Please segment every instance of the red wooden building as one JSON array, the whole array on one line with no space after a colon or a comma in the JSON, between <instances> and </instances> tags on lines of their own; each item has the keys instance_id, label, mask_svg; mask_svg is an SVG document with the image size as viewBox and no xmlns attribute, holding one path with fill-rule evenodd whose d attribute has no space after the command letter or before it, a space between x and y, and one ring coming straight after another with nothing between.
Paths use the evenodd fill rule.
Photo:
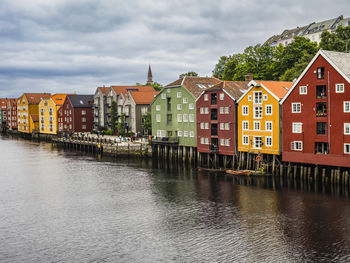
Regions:
<instances>
[{"instance_id":1,"label":"red wooden building","mask_svg":"<svg viewBox=\"0 0 350 263\"><path fill-rule=\"evenodd\" d=\"M63 105L59 110L58 115L58 123L59 131L71 133L76 132L91 132L93 123L93 119L92 111L94 96L92 95L67 95L67 96Z\"/></svg>"},{"instance_id":2,"label":"red wooden building","mask_svg":"<svg viewBox=\"0 0 350 263\"><path fill-rule=\"evenodd\" d=\"M235 155L237 144L237 129L236 125L237 121L237 109L236 102L243 94L247 90L249 81L239 82L229 81L225 81L205 90L198 98L196 102L197 130L197 151L204 153L214 153L222 155Z\"/></svg>"},{"instance_id":3,"label":"red wooden building","mask_svg":"<svg viewBox=\"0 0 350 263\"><path fill-rule=\"evenodd\" d=\"M307 163L331 166L350 167L350 53L345 53L321 50L315 56L303 72L282 101L283 113L283 148L282 159L286 162Z\"/></svg>"},{"instance_id":4,"label":"red wooden building","mask_svg":"<svg viewBox=\"0 0 350 263\"><path fill-rule=\"evenodd\" d=\"M8 99L7 104L7 110L6 127L10 130L16 130L17 128L17 99Z\"/></svg>"}]
</instances>

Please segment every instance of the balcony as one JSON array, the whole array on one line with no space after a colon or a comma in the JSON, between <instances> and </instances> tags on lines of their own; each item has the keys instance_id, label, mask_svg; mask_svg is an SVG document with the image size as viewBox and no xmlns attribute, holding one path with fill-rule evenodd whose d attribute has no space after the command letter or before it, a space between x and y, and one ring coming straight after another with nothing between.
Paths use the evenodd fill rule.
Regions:
<instances>
[{"instance_id":1,"label":"balcony","mask_svg":"<svg viewBox=\"0 0 350 263\"><path fill-rule=\"evenodd\" d=\"M179 138L177 137L161 137L163 138L152 139L152 143L161 144L178 144L179 142Z\"/></svg>"},{"instance_id":2,"label":"balcony","mask_svg":"<svg viewBox=\"0 0 350 263\"><path fill-rule=\"evenodd\" d=\"M209 150L211 153L215 153L219 152L219 146L217 145L212 144L210 145L209 146Z\"/></svg>"},{"instance_id":3,"label":"balcony","mask_svg":"<svg viewBox=\"0 0 350 263\"><path fill-rule=\"evenodd\" d=\"M327 97L327 93L326 86L324 85L318 85L320 86L316 86L316 99L326 99Z\"/></svg>"},{"instance_id":4,"label":"balcony","mask_svg":"<svg viewBox=\"0 0 350 263\"><path fill-rule=\"evenodd\" d=\"M327 117L327 103L323 102L319 102L321 103L316 103L316 117Z\"/></svg>"}]
</instances>

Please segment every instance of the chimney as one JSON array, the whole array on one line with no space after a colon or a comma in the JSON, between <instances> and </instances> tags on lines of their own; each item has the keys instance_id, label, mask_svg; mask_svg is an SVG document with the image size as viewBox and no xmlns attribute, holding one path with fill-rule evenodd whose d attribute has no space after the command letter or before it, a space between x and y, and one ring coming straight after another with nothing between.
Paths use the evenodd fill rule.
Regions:
<instances>
[{"instance_id":1,"label":"chimney","mask_svg":"<svg viewBox=\"0 0 350 263\"><path fill-rule=\"evenodd\" d=\"M250 81L253 80L253 74L251 73L247 73L249 74L245 75L245 79L246 81Z\"/></svg>"}]
</instances>

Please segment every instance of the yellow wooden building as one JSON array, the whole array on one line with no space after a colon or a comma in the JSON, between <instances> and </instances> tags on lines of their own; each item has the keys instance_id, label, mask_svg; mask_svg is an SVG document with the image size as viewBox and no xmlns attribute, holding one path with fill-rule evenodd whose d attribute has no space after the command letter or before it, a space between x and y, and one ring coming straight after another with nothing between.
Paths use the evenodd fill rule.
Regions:
<instances>
[{"instance_id":1,"label":"yellow wooden building","mask_svg":"<svg viewBox=\"0 0 350 263\"><path fill-rule=\"evenodd\" d=\"M58 131L58 111L59 109L63 104L66 98L67 94L56 94L48 98L42 99L40 103L39 104L39 125L40 133L56 135Z\"/></svg>"},{"instance_id":2,"label":"yellow wooden building","mask_svg":"<svg viewBox=\"0 0 350 263\"><path fill-rule=\"evenodd\" d=\"M42 99L50 98L51 94L47 93L25 93L18 99L17 110L17 117L18 131L24 133L28 133L39 132L39 106L38 106Z\"/></svg>"},{"instance_id":3,"label":"yellow wooden building","mask_svg":"<svg viewBox=\"0 0 350 263\"><path fill-rule=\"evenodd\" d=\"M279 155L281 151L282 130L281 123L281 111L279 102L286 94L292 86L293 82L267 81L257 81L253 80L248 84L249 88L247 91L238 101L238 151L255 153Z\"/></svg>"}]
</instances>

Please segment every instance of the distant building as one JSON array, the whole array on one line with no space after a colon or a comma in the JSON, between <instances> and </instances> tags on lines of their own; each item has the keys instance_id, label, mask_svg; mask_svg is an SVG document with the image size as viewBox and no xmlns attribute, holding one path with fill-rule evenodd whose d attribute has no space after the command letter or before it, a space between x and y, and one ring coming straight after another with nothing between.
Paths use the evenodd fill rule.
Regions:
<instances>
[{"instance_id":1,"label":"distant building","mask_svg":"<svg viewBox=\"0 0 350 263\"><path fill-rule=\"evenodd\" d=\"M17 99L8 99L7 102L7 112L6 125L7 129L12 130L17 130Z\"/></svg>"},{"instance_id":2,"label":"distant building","mask_svg":"<svg viewBox=\"0 0 350 263\"><path fill-rule=\"evenodd\" d=\"M92 95L67 95L63 105L59 110L59 126L62 127L62 131L67 133L82 132L91 132L93 124L93 115L92 117L94 96Z\"/></svg>"},{"instance_id":3,"label":"distant building","mask_svg":"<svg viewBox=\"0 0 350 263\"><path fill-rule=\"evenodd\" d=\"M5 99L0 99L0 128L6 127L7 111L7 103L8 99L7 99L3 98Z\"/></svg>"},{"instance_id":4,"label":"distant building","mask_svg":"<svg viewBox=\"0 0 350 263\"><path fill-rule=\"evenodd\" d=\"M102 129L107 127L108 125L108 119L107 112L108 108L107 103L107 96L109 91L109 87L98 87L94 95L93 112L94 117L93 118L93 129L96 130Z\"/></svg>"}]
</instances>

